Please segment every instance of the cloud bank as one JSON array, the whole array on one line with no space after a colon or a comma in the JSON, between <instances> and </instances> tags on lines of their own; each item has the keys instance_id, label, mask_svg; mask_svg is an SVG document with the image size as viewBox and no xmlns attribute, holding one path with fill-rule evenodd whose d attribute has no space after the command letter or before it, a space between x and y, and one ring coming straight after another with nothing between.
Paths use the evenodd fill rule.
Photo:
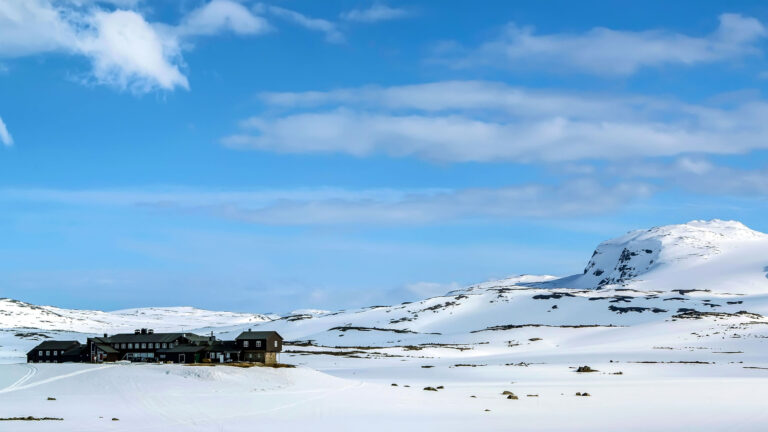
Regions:
<instances>
[{"instance_id":1,"label":"cloud bank","mask_svg":"<svg viewBox=\"0 0 768 432\"><path fill-rule=\"evenodd\" d=\"M761 22L754 18L736 14L721 14L717 28L708 35L698 37L662 30L624 31L598 27L583 33L536 34L534 28L510 23L504 29L501 35L474 48L461 47L451 43L442 45L437 54L436 60L458 68L485 66L512 68L547 68L566 66L569 72L575 71L606 76L620 76L632 74L643 68L671 65L692 65L728 61L761 53L758 43L768 37L768 32Z\"/></svg>"},{"instance_id":2,"label":"cloud bank","mask_svg":"<svg viewBox=\"0 0 768 432\"><path fill-rule=\"evenodd\" d=\"M149 210L200 213L214 217L257 224L290 226L355 224L362 225L404 225L434 223L455 223L473 220L492 221L527 218L557 218L599 214L613 210L649 195L653 190L649 185L631 182L604 184L585 179L578 179L557 185L526 184L497 188L396 190L389 189L351 190L330 188L293 190L229 191L171 190L162 191L21 189L0 189L0 201L42 202L84 206L130 206Z\"/></svg>"},{"instance_id":3,"label":"cloud bank","mask_svg":"<svg viewBox=\"0 0 768 432\"><path fill-rule=\"evenodd\" d=\"M271 109L268 115L255 116L241 121L241 132L222 138L223 144L232 148L261 150L282 153L339 153L362 157L381 155L392 157L413 157L442 162L493 162L546 163L585 160L615 160L632 158L677 156L683 154L743 154L753 150L768 149L768 125L763 121L768 113L768 103L757 98L734 103L691 104L676 100L646 96L608 96L601 94L532 90L512 87L501 83L474 81L449 81L405 86L352 88L323 92L267 93L260 97Z\"/></svg>"}]
</instances>

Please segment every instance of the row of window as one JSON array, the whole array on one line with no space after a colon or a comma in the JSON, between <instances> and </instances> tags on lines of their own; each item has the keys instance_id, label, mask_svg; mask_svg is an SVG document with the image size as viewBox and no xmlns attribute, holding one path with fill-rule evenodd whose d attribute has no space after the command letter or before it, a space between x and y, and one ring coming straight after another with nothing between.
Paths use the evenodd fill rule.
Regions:
<instances>
[{"instance_id":1,"label":"row of window","mask_svg":"<svg viewBox=\"0 0 768 432\"><path fill-rule=\"evenodd\" d=\"M53 356L58 356L59 351L44 351L40 350L39 352L38 350L38 356L51 356L51 352Z\"/></svg>"},{"instance_id":2,"label":"row of window","mask_svg":"<svg viewBox=\"0 0 768 432\"><path fill-rule=\"evenodd\" d=\"M256 348L260 348L262 345L262 341L258 340L256 340L254 346ZM251 341L246 340L244 341L243 342L243 346L244 348L248 348L249 346L249 342ZM277 347L277 341L275 341L275 347Z\"/></svg>"},{"instance_id":3,"label":"row of window","mask_svg":"<svg viewBox=\"0 0 768 432\"><path fill-rule=\"evenodd\" d=\"M169 344L167 343L124 343L120 344L116 343L112 345L116 349L156 349L173 347L174 343Z\"/></svg>"}]
</instances>

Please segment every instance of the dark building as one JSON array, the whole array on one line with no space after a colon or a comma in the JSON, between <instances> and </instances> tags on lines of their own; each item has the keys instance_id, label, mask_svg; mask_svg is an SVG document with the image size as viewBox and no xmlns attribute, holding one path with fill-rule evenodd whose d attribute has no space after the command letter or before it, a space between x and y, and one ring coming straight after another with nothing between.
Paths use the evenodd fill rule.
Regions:
<instances>
[{"instance_id":1,"label":"dark building","mask_svg":"<svg viewBox=\"0 0 768 432\"><path fill-rule=\"evenodd\" d=\"M90 357L89 356L88 345L82 345L78 343L78 345L71 348L63 353L61 360L63 362L89 362Z\"/></svg>"},{"instance_id":2,"label":"dark building","mask_svg":"<svg viewBox=\"0 0 768 432\"><path fill-rule=\"evenodd\" d=\"M31 363L59 363L64 361L64 356L65 352L69 352L73 349L80 349L81 344L77 341L58 341L52 340L50 341L45 341L27 353L27 361Z\"/></svg>"},{"instance_id":3,"label":"dark building","mask_svg":"<svg viewBox=\"0 0 768 432\"><path fill-rule=\"evenodd\" d=\"M236 341L216 341L207 348L208 359L213 362L217 362L221 363L228 362L236 362L241 360L240 356L242 351L238 346Z\"/></svg>"},{"instance_id":4,"label":"dark building","mask_svg":"<svg viewBox=\"0 0 768 432\"><path fill-rule=\"evenodd\" d=\"M182 345L199 345L199 342L207 339L191 333L156 333L151 329L137 329L132 333L120 334L98 339L102 340L102 344L106 344L117 352L120 360L153 362L164 360L158 356L160 350L165 350Z\"/></svg>"},{"instance_id":5,"label":"dark building","mask_svg":"<svg viewBox=\"0 0 768 432\"><path fill-rule=\"evenodd\" d=\"M205 358L205 353L208 347L204 345L184 344L164 349L157 350L157 359L162 362L185 363L200 363Z\"/></svg>"},{"instance_id":6,"label":"dark building","mask_svg":"<svg viewBox=\"0 0 768 432\"><path fill-rule=\"evenodd\" d=\"M97 363L104 362L113 362L121 359L120 353L109 344L108 337L105 333L103 337L98 337L88 338L86 344L86 357L84 361Z\"/></svg>"},{"instance_id":7,"label":"dark building","mask_svg":"<svg viewBox=\"0 0 768 432\"><path fill-rule=\"evenodd\" d=\"M242 352L242 360L249 362L259 362L267 364L273 364L277 363L277 353L281 351L283 339L277 332L271 331L254 332L249 330L240 334L236 339L237 346Z\"/></svg>"},{"instance_id":8,"label":"dark building","mask_svg":"<svg viewBox=\"0 0 768 432\"><path fill-rule=\"evenodd\" d=\"M88 338L84 346L77 341L45 341L28 353L28 362L88 362L97 363L124 360L136 362L160 362L189 363L210 362L219 363L243 361L270 364L277 364L277 353L282 350L282 337L275 331L262 332L245 331L233 341L218 341L213 335L203 336L192 333L156 333L151 329L137 329L133 333L119 334L108 336Z\"/></svg>"}]
</instances>

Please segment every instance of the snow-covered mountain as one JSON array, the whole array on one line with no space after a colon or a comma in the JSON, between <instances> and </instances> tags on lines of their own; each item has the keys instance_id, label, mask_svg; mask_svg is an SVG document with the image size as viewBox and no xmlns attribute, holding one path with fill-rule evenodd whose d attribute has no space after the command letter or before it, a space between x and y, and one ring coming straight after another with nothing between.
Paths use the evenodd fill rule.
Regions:
<instances>
[{"instance_id":1,"label":"snow-covered mountain","mask_svg":"<svg viewBox=\"0 0 768 432\"><path fill-rule=\"evenodd\" d=\"M90 425L81 429L104 430L104 419L116 417L126 430L145 423L162 430L182 424L201 430L241 428L244 412L262 419L267 413L276 426L298 418L315 422L319 411L324 423L347 430L376 427L383 429L384 419L398 418L400 429L460 429L507 430L512 423L526 430L618 430L633 424L635 430L763 430L767 419L764 408L768 376L768 237L736 222L698 221L632 232L599 245L581 274L566 277L525 275L485 282L416 302L343 311L299 310L281 317L202 311L190 308L149 308L113 312L73 311L0 299L0 354L0 363L21 363L25 352L46 337L83 340L89 332L115 332L141 327L214 331L220 338L231 338L246 328L279 331L286 339L280 361L300 366L296 369L193 367L174 365L0 364L0 405L5 417L35 413L65 418L66 424Z\"/></svg>"},{"instance_id":2,"label":"snow-covered mountain","mask_svg":"<svg viewBox=\"0 0 768 432\"><path fill-rule=\"evenodd\" d=\"M546 343L534 344L538 350L611 343L639 350L655 345L678 346L692 343L691 334L721 335L723 325L738 329L738 337L762 335L768 326L768 237L737 222L712 220L634 231L599 245L588 262L584 273L565 277L524 275L482 283L416 302L335 312L300 310L296 314L276 319L267 316L203 311L187 308L152 308L113 312L71 311L50 307L40 307L10 300L0 301L0 327L39 329L94 333L124 331L139 327L152 327L158 331L178 329L213 331L223 338L230 338L246 328L277 330L288 340L319 349L351 347L419 347L460 344L477 349L477 344L486 343L483 352L508 352L511 346L534 346L524 341L529 334L534 339L546 334ZM736 339L718 344L743 346Z\"/></svg>"},{"instance_id":3,"label":"snow-covered mountain","mask_svg":"<svg viewBox=\"0 0 768 432\"><path fill-rule=\"evenodd\" d=\"M750 229L739 222L712 220L638 230L600 244L589 260L585 273L566 277L523 275L479 284L420 301L386 307L375 307L329 314L291 317L262 324L260 328L277 330L289 339L306 341L325 346L385 346L464 343L493 340L491 334L508 338L508 330L527 328L578 329L581 335L607 328L620 333L628 331L619 329L661 326L668 337L686 340L681 335L690 334L692 328L720 322L757 328L755 323L768 324L763 315L768 315L768 236ZM572 330L554 331L563 345L567 341L559 337L574 334Z\"/></svg>"},{"instance_id":4,"label":"snow-covered mountain","mask_svg":"<svg viewBox=\"0 0 768 432\"><path fill-rule=\"evenodd\" d=\"M46 330L60 330L85 333L120 332L129 332L141 327L152 328L158 331L175 331L181 329L194 329L206 327L218 327L231 325L259 323L271 320L274 316L258 314L209 311L190 307L153 307L121 310L110 312L66 309L50 306L39 306L12 299L0 298L0 328L10 329L17 328L28 328Z\"/></svg>"},{"instance_id":5,"label":"snow-covered mountain","mask_svg":"<svg viewBox=\"0 0 768 432\"><path fill-rule=\"evenodd\" d=\"M686 224L657 227L646 230L633 231L623 236L603 242L597 247L582 274L551 281L547 286L578 288L626 287L630 286L642 289L669 290L693 288L718 292L768 294L768 266L768 235L750 229L740 222L714 220L710 221L693 221Z\"/></svg>"}]
</instances>

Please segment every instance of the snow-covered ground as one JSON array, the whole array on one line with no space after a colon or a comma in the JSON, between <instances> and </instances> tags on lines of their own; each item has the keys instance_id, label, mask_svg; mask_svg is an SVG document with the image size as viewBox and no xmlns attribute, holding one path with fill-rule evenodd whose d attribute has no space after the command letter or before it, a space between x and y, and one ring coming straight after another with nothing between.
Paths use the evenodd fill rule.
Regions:
<instances>
[{"instance_id":1,"label":"snow-covered ground","mask_svg":"<svg viewBox=\"0 0 768 432\"><path fill-rule=\"evenodd\" d=\"M196 311L192 314L209 318L184 320L179 308L98 313L55 310L63 318L54 324L48 313L28 304L17 322L0 302L0 362L21 362L23 353L44 338L83 339L89 333L139 327L165 329L184 322L184 329L231 338L244 329L277 330L287 339L280 361L300 366L293 369L158 365L0 365L0 417L35 416L63 417L64 421L12 422L13 430L165 430L179 426L192 430L237 430L258 420L260 425L323 430L382 430L396 427L411 430L765 430L768 384L768 237L733 221L696 222L637 231L599 245L582 274L566 277L523 275L476 285L417 302L336 312L302 310L283 318ZM520 398L512 401L501 394L506 389ZM585 364L598 372L575 372ZM34 312L47 321L38 325ZM107 328L87 327L96 321ZM443 389L425 391L427 386Z\"/></svg>"}]
</instances>

